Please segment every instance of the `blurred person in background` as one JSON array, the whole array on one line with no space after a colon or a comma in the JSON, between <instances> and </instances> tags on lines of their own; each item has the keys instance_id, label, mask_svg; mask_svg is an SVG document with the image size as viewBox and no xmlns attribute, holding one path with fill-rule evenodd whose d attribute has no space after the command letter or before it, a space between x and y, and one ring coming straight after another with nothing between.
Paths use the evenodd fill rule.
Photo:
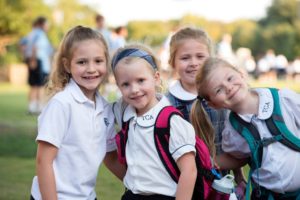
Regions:
<instances>
[{"instance_id":1,"label":"blurred person in background","mask_svg":"<svg viewBox=\"0 0 300 200\"><path fill-rule=\"evenodd\" d=\"M113 41L112 43L112 34L110 30L105 26L105 19L103 15L97 14L95 18L96 26L95 30L101 33L103 36L108 46L109 50L110 52L111 50Z\"/></svg>"},{"instance_id":2,"label":"blurred person in background","mask_svg":"<svg viewBox=\"0 0 300 200\"><path fill-rule=\"evenodd\" d=\"M43 106L43 87L47 79L50 72L51 66L51 58L53 53L53 49L47 35L48 27L48 23L46 17L40 16L34 20L31 32L22 40L26 43L23 43L24 57L26 64L27 64L29 73L28 80L30 87L28 99L29 99L28 110L29 114L36 114L40 112Z\"/></svg>"},{"instance_id":3,"label":"blurred person in background","mask_svg":"<svg viewBox=\"0 0 300 200\"><path fill-rule=\"evenodd\" d=\"M126 39L128 35L128 31L126 27L124 26L119 26L113 30L111 37L112 35L112 41L111 52L110 52L112 56L116 51L117 49L125 46L126 44Z\"/></svg>"}]
</instances>

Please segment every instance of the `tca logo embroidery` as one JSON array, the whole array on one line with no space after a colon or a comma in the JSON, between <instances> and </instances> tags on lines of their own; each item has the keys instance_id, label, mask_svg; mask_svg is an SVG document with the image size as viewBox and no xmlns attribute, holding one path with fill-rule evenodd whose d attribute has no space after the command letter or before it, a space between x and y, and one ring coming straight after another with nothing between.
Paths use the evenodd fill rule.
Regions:
<instances>
[{"instance_id":1,"label":"tca logo embroidery","mask_svg":"<svg viewBox=\"0 0 300 200\"><path fill-rule=\"evenodd\" d=\"M264 112L262 113L268 112L268 111L270 107L270 102L268 102L264 104L262 112Z\"/></svg>"},{"instance_id":2,"label":"tca logo embroidery","mask_svg":"<svg viewBox=\"0 0 300 200\"><path fill-rule=\"evenodd\" d=\"M144 117L143 115L143 120L149 120L153 119L153 116L151 115L145 115Z\"/></svg>"}]
</instances>

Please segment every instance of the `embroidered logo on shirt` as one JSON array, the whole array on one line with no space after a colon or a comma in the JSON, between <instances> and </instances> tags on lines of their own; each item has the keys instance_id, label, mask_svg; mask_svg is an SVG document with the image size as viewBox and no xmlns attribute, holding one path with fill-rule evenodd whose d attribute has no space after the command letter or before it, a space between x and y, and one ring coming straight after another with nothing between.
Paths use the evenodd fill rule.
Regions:
<instances>
[{"instance_id":1,"label":"embroidered logo on shirt","mask_svg":"<svg viewBox=\"0 0 300 200\"><path fill-rule=\"evenodd\" d=\"M143 115L143 120L152 120L153 118L153 116L151 115L145 115L144 117Z\"/></svg>"},{"instance_id":2,"label":"embroidered logo on shirt","mask_svg":"<svg viewBox=\"0 0 300 200\"><path fill-rule=\"evenodd\" d=\"M262 113L268 112L268 111L270 107L270 102L268 102L264 104L262 112L264 112Z\"/></svg>"},{"instance_id":3,"label":"embroidered logo on shirt","mask_svg":"<svg viewBox=\"0 0 300 200\"><path fill-rule=\"evenodd\" d=\"M108 118L104 118L104 122L107 127L108 127L110 123L109 124Z\"/></svg>"}]
</instances>

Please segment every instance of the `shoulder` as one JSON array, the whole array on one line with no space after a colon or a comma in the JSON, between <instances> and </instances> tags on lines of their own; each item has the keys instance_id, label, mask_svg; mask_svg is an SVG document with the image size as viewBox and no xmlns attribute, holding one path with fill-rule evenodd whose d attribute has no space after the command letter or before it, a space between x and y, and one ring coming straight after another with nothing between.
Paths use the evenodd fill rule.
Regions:
<instances>
[{"instance_id":1,"label":"shoulder","mask_svg":"<svg viewBox=\"0 0 300 200\"><path fill-rule=\"evenodd\" d=\"M282 106L288 110L289 110L294 113L299 112L300 112L300 94L293 91L289 89L280 89L278 93L279 94L280 104Z\"/></svg>"},{"instance_id":2,"label":"shoulder","mask_svg":"<svg viewBox=\"0 0 300 200\"><path fill-rule=\"evenodd\" d=\"M300 94L295 92L295 91L285 88L284 89L280 89L278 92L280 97L283 98L288 99L292 99L297 100L294 98L298 98L299 100Z\"/></svg>"},{"instance_id":3,"label":"shoulder","mask_svg":"<svg viewBox=\"0 0 300 200\"><path fill-rule=\"evenodd\" d=\"M167 98L172 105L174 105L174 101L175 103L177 98L168 91L169 92L165 93L166 98Z\"/></svg>"}]
</instances>

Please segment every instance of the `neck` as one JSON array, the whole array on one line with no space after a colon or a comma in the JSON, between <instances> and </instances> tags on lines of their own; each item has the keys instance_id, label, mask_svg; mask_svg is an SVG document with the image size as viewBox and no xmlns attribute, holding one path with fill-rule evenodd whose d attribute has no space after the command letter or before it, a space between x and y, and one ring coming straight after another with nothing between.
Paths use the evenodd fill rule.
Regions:
<instances>
[{"instance_id":1,"label":"neck","mask_svg":"<svg viewBox=\"0 0 300 200\"><path fill-rule=\"evenodd\" d=\"M246 97L245 96L245 100L238 105L235 107L237 108L231 109L235 112L241 114L258 114L259 101L258 94L254 91L250 91Z\"/></svg>"}]
</instances>

